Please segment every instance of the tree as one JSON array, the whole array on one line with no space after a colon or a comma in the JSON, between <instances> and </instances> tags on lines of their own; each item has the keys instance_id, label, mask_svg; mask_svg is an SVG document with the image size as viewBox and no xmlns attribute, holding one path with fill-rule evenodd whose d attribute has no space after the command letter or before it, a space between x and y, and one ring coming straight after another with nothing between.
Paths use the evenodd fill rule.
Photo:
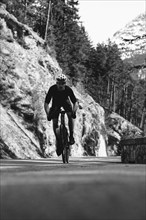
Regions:
<instances>
[{"instance_id":1,"label":"tree","mask_svg":"<svg viewBox=\"0 0 146 220\"><path fill-rule=\"evenodd\" d=\"M78 1L70 0L72 1L62 1L61 0L53 2L52 7L52 20L51 22L53 26L53 33L55 37L55 50L57 55L57 59L64 72L69 75L73 82L75 82L82 78L83 73L84 75L85 69L85 64L87 59L88 53L89 48L90 50L90 45L89 40L88 40L84 29L79 23L78 8L77 10Z\"/></svg>"}]
</instances>

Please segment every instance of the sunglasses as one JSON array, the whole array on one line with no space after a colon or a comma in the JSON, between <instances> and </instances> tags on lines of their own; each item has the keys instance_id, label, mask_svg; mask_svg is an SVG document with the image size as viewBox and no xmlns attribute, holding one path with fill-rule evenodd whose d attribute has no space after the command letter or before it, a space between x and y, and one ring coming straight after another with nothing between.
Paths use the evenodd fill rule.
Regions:
<instances>
[{"instance_id":1,"label":"sunglasses","mask_svg":"<svg viewBox=\"0 0 146 220\"><path fill-rule=\"evenodd\" d=\"M62 86L67 84L64 82L57 82L57 85Z\"/></svg>"}]
</instances>

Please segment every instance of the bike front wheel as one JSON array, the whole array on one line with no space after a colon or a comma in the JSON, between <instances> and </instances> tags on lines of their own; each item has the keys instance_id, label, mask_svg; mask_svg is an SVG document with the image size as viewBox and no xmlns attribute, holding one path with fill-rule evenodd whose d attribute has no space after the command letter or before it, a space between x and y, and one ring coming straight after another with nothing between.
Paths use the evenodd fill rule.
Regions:
<instances>
[{"instance_id":1,"label":"bike front wheel","mask_svg":"<svg viewBox=\"0 0 146 220\"><path fill-rule=\"evenodd\" d=\"M70 152L69 151L69 147L64 147L63 151L62 152L62 157L63 163L69 163L69 156Z\"/></svg>"},{"instance_id":2,"label":"bike front wheel","mask_svg":"<svg viewBox=\"0 0 146 220\"><path fill-rule=\"evenodd\" d=\"M63 163L69 163L69 156L70 152L68 139L68 135L67 128L62 126L61 129L61 133L60 131L61 135L62 145L63 146L62 155L62 159Z\"/></svg>"}]
</instances>

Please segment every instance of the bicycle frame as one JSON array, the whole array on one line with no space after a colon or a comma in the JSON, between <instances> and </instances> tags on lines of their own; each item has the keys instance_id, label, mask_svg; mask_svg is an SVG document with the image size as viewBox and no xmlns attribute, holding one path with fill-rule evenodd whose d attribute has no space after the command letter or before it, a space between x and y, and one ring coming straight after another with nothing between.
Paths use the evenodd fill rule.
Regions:
<instances>
[{"instance_id":1,"label":"bicycle frame","mask_svg":"<svg viewBox=\"0 0 146 220\"><path fill-rule=\"evenodd\" d=\"M69 147L68 134L68 129L66 128L65 121L65 114L66 112L62 109L60 110L61 118L61 122L59 127L60 133L60 138L59 136L61 143L62 153L62 157L63 163L69 163L69 155L70 151Z\"/></svg>"},{"instance_id":2,"label":"bicycle frame","mask_svg":"<svg viewBox=\"0 0 146 220\"><path fill-rule=\"evenodd\" d=\"M65 114L66 112L65 111L61 109L60 111L61 117L61 125L65 126Z\"/></svg>"}]
</instances>

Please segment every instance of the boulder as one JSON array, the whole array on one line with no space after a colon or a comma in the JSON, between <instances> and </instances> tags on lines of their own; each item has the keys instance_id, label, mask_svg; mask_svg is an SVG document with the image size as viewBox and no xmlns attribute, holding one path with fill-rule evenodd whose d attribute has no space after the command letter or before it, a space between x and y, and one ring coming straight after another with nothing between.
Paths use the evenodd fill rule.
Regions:
<instances>
[{"instance_id":1,"label":"boulder","mask_svg":"<svg viewBox=\"0 0 146 220\"><path fill-rule=\"evenodd\" d=\"M105 123L106 125L108 136L108 147L107 151L109 155L115 155L120 154L120 148L118 147L121 139L135 138L142 137L143 133L142 130L135 126L131 123L119 115L113 112L107 116L106 119Z\"/></svg>"}]
</instances>

